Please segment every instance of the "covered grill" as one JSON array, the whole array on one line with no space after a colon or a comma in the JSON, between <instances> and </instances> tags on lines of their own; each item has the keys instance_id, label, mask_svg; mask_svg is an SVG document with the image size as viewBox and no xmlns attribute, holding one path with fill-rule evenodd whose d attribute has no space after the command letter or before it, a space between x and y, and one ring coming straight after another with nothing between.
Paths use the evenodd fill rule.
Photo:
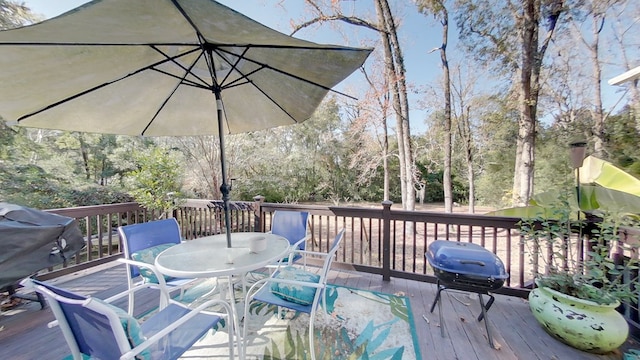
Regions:
<instances>
[{"instance_id":1,"label":"covered grill","mask_svg":"<svg viewBox=\"0 0 640 360\"><path fill-rule=\"evenodd\" d=\"M481 307L482 312L478 317L478 321L486 319L488 311L495 299L490 293L502 287L505 281L510 275L506 273L503 263L495 254L476 244L439 240L435 240L429 247L425 256L428 262L433 269L436 277L438 290L430 310L432 313L437 303L439 307L441 332L444 337L441 302L439 302L442 291L451 289L477 293ZM493 342L487 320L485 320L485 325L489 342L493 348ZM489 300L485 306L483 295L489 295Z\"/></svg>"},{"instance_id":2,"label":"covered grill","mask_svg":"<svg viewBox=\"0 0 640 360\"><path fill-rule=\"evenodd\" d=\"M18 281L43 269L61 264L75 254L84 247L84 240L75 219L17 205L4 202L0 202L0 264L0 289L8 289L9 293L13 295L13 287Z\"/></svg>"}]
</instances>

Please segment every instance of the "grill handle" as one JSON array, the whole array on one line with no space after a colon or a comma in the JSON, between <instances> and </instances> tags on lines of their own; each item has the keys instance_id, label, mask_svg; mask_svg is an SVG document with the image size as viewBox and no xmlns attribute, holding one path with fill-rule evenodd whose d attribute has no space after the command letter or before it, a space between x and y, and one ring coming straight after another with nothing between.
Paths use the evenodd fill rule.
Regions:
<instances>
[{"instance_id":1,"label":"grill handle","mask_svg":"<svg viewBox=\"0 0 640 360\"><path fill-rule=\"evenodd\" d=\"M473 260L460 260L460 263L463 264L470 264L474 265L485 266L485 263L483 261Z\"/></svg>"}]
</instances>

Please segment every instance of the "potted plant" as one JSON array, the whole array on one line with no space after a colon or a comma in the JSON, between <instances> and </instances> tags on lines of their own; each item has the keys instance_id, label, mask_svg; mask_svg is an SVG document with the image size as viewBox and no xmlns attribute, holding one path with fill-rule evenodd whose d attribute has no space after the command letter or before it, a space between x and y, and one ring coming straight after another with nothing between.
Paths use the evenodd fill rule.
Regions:
<instances>
[{"instance_id":1,"label":"potted plant","mask_svg":"<svg viewBox=\"0 0 640 360\"><path fill-rule=\"evenodd\" d=\"M563 342L578 349L595 353L606 353L617 348L626 341L629 332L626 320L617 310L621 303L627 304L636 303L640 292L640 286L634 286L638 279L636 249L620 241L620 236L625 232L625 227L634 223L627 216L610 212L594 214L582 214L571 208L567 200L560 200L557 205L546 209L542 215L520 221L521 237L529 253L536 286L529 294L530 307L534 316L549 334Z\"/></svg>"}]
</instances>

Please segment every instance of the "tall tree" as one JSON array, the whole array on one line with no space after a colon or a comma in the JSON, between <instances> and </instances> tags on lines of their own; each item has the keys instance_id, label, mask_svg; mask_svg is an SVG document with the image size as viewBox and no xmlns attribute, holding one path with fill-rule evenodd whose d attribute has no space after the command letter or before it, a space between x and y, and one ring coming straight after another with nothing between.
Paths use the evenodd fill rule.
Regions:
<instances>
[{"instance_id":1,"label":"tall tree","mask_svg":"<svg viewBox=\"0 0 640 360\"><path fill-rule=\"evenodd\" d=\"M340 9L340 4L332 0L330 5L320 6L324 2L320 0L306 0L306 2L314 12L314 18L294 27L294 33L313 24L331 21L339 21L377 31L380 36L381 40L385 66L385 75L389 81L389 88L391 93L392 103L396 119L396 129L400 167L400 176L403 208L409 210L415 209L415 167L411 141L409 110L404 59L398 36L397 24L387 0L373 0L376 12L376 20L373 21L357 17L344 15ZM330 8L331 13L327 14L322 8Z\"/></svg>"},{"instance_id":2,"label":"tall tree","mask_svg":"<svg viewBox=\"0 0 640 360\"><path fill-rule=\"evenodd\" d=\"M581 9L585 15L572 22L575 35L587 50L591 62L592 70L589 77L591 84L592 95L591 116L593 118L592 137L592 142L594 146L594 154L601 158L605 158L605 122L606 116L603 109L602 90L602 68L600 52L601 37L608 11L612 6L621 0L589 0L584 2ZM585 35L579 26L583 22L583 18L585 22L590 22L590 31Z\"/></svg>"},{"instance_id":3,"label":"tall tree","mask_svg":"<svg viewBox=\"0 0 640 360\"><path fill-rule=\"evenodd\" d=\"M391 107L390 102L390 93L388 83L388 77L379 75L385 71L375 71L385 66L380 63L374 53L373 69L370 73L364 69L361 69L369 86L367 93L357 106L358 114L351 117L354 119L350 131L353 137L361 138L362 143L352 155L351 162L353 168L357 168L360 175L358 179L359 184L368 183L372 174L379 168L380 163L382 163L383 179L383 201L390 200L390 175L389 158L391 154L387 121L389 111ZM376 138L366 141L367 134L371 134ZM377 144L377 149L372 151L373 144ZM376 151L380 156L375 156Z\"/></svg>"},{"instance_id":4,"label":"tall tree","mask_svg":"<svg viewBox=\"0 0 640 360\"><path fill-rule=\"evenodd\" d=\"M475 185L476 181L475 176L476 172L475 155L476 157L478 147L475 141L474 118L479 111L475 108L480 108L490 102L483 97L474 94L474 89L476 85L477 77L475 70L464 73L463 68L474 68L471 66L461 66L459 65L454 68L454 81L452 81L453 107L453 115L461 143L460 147L464 152L464 157L466 165L467 179L469 188L468 205L468 209L469 213L475 213L475 208L476 194Z\"/></svg>"},{"instance_id":5,"label":"tall tree","mask_svg":"<svg viewBox=\"0 0 640 360\"><path fill-rule=\"evenodd\" d=\"M444 155L443 178L443 185L445 208L445 212L452 213L453 207L451 165L452 157L452 136L451 131L452 127L451 110L451 85L449 63L447 57L449 18L449 13L444 1L440 0L417 0L416 3L420 12L427 14L432 14L440 23L442 27L442 44L438 49L440 54L441 64L443 71L444 91L443 95L444 101Z\"/></svg>"},{"instance_id":6,"label":"tall tree","mask_svg":"<svg viewBox=\"0 0 640 360\"><path fill-rule=\"evenodd\" d=\"M218 143L218 139L214 136L194 136L192 137L177 137L170 140L181 149L185 157L187 173L185 183L189 191L199 197L210 199L221 199L220 187L221 183L220 166L220 153ZM227 149L231 149L231 139L227 145ZM230 172L234 171L230 167Z\"/></svg>"},{"instance_id":7,"label":"tall tree","mask_svg":"<svg viewBox=\"0 0 640 360\"><path fill-rule=\"evenodd\" d=\"M561 16L566 9L564 0L522 0L518 2L508 0L505 7L499 6L489 0L457 0L458 10L458 23L461 38L467 46L479 59L492 62L502 71L506 70L508 75L514 75L514 91L518 100L518 110L519 114L516 157L513 186L513 201L517 204L527 203L533 193L536 129L538 120L537 113L541 82L541 73L544 56L552 39Z\"/></svg>"}]
</instances>

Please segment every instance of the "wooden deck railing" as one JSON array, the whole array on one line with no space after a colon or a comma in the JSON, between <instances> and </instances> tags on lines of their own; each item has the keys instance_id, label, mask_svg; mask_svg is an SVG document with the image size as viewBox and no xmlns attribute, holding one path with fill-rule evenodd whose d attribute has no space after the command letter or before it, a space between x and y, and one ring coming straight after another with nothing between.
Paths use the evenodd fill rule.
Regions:
<instances>
[{"instance_id":1,"label":"wooden deck railing","mask_svg":"<svg viewBox=\"0 0 640 360\"><path fill-rule=\"evenodd\" d=\"M347 230L336 262L350 266L357 270L381 275L382 279L388 280L392 277L431 282L437 281L425 260L425 252L428 245L437 239L477 243L501 257L510 276L500 293L525 297L532 280L532 266L527 248L521 240L517 218L421 211L404 211L393 208L389 201L375 207L352 207L264 203L261 197L256 197L255 202L233 202L231 206L232 231L269 231L272 215L275 210L289 210L308 211L310 215L311 242L306 246L310 250L327 251L333 238L341 227ZM120 204L49 210L58 214L78 219L87 243L92 244L66 264L56 269L44 269L39 276L49 278L110 261L121 255L117 227L128 224L149 221L156 218L134 203ZM190 239L225 232L224 219L221 201L189 200L172 215L178 220L184 239ZM624 310L633 324L638 324L638 307L634 306ZM638 239L637 234L627 234L630 238L622 240Z\"/></svg>"}]
</instances>

